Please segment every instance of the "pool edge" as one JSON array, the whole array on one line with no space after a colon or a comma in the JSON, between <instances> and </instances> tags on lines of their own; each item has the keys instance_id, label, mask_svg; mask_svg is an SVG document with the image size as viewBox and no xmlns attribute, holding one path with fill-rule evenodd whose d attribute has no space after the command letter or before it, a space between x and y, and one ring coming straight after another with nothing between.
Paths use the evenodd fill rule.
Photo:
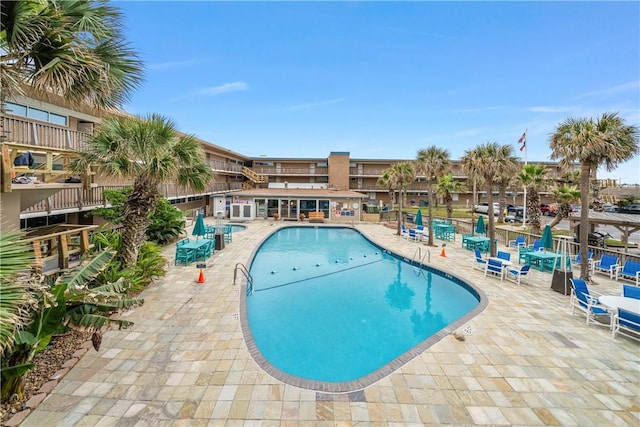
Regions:
<instances>
[{"instance_id":1,"label":"pool edge","mask_svg":"<svg viewBox=\"0 0 640 427\"><path fill-rule=\"evenodd\" d=\"M392 374L415 358L485 310L488 305L488 298L482 291L458 276L425 264L417 263L422 267L430 271L445 275L453 279L473 293L478 299L478 305L469 312L425 340L419 343L375 371L355 380L342 382L330 382L306 379L288 374L272 365L269 361L264 358L253 338L249 323L247 309L247 286L246 282L242 285L239 304L240 324L245 344L250 354L260 368L274 378L286 384L323 393L348 393L360 390L370 386ZM253 260L257 250L270 237L276 232L284 228L309 227L338 228L348 228L353 229L372 244L403 261L412 261L370 238L366 233L354 227L334 225L315 225L294 225L280 227L267 235L254 247L248 259Z\"/></svg>"}]
</instances>

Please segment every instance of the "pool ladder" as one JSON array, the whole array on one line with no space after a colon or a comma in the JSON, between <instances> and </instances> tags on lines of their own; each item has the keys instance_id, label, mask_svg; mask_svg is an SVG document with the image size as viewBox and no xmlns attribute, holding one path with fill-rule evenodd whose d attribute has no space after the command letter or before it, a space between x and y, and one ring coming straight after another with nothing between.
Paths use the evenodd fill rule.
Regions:
<instances>
[{"instance_id":1,"label":"pool ladder","mask_svg":"<svg viewBox=\"0 0 640 427\"><path fill-rule=\"evenodd\" d=\"M245 266L241 263L237 263L235 266L234 271L234 278L233 285L236 285L236 280L238 271L240 271L244 276L246 280L247 284L246 295L248 296L252 294L253 290L253 281L252 277Z\"/></svg>"},{"instance_id":2,"label":"pool ladder","mask_svg":"<svg viewBox=\"0 0 640 427\"><path fill-rule=\"evenodd\" d=\"M426 254L422 255L422 249L421 247L417 247L412 258L411 263L412 265L416 263L416 259L420 260L420 264L425 264L424 262L424 258L427 257L427 262L431 263L430 262L430 251L427 249L425 249L425 253Z\"/></svg>"}]
</instances>

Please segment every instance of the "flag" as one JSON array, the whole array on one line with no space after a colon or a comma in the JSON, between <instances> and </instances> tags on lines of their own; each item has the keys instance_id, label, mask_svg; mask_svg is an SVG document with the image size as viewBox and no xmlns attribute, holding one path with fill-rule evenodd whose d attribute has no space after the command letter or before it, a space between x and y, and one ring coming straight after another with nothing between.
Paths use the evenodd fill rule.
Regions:
<instances>
[{"instance_id":1,"label":"flag","mask_svg":"<svg viewBox=\"0 0 640 427\"><path fill-rule=\"evenodd\" d=\"M526 130L522 135L518 141L518 144L522 144L520 148L518 149L522 152L526 145Z\"/></svg>"}]
</instances>

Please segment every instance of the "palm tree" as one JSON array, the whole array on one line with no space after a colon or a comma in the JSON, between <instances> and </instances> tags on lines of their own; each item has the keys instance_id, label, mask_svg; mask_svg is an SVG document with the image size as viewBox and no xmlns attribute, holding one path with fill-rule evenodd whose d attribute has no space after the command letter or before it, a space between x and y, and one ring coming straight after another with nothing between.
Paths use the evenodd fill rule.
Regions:
<instances>
[{"instance_id":1,"label":"palm tree","mask_svg":"<svg viewBox=\"0 0 640 427\"><path fill-rule=\"evenodd\" d=\"M159 189L160 184L168 182L176 182L184 188L202 192L213 177L210 167L205 163L201 146L193 136L179 134L171 120L160 115L153 114L145 118L112 116L103 121L94 136L90 139L86 150L80 153L80 158L71 166L78 171L87 170L90 166L109 177L117 177L133 180L132 191L128 194L123 211L124 219L123 243L121 248L120 259L125 267L136 263L139 248L145 238L145 234L151 222L149 214L154 211L157 201L161 196Z\"/></svg>"},{"instance_id":2,"label":"palm tree","mask_svg":"<svg viewBox=\"0 0 640 427\"><path fill-rule=\"evenodd\" d=\"M128 48L123 37L120 11L104 2L95 0L19 0L21 1L1 1L1 15L2 31L0 35L0 82L3 102L10 96L23 95L31 89L42 95L56 94L74 103L82 103L95 107L117 107L122 105L142 82L143 66L136 53Z\"/></svg>"},{"instance_id":3,"label":"palm tree","mask_svg":"<svg viewBox=\"0 0 640 427\"><path fill-rule=\"evenodd\" d=\"M389 189L399 193L399 205L397 213L396 211L397 227L397 235L401 235L401 218L403 206L403 194L406 190L409 184L415 180L415 173L413 165L411 162L399 162L394 164L389 168L385 169L378 180L378 185Z\"/></svg>"},{"instance_id":4,"label":"palm tree","mask_svg":"<svg viewBox=\"0 0 640 427\"><path fill-rule=\"evenodd\" d=\"M553 191L553 195L556 201L559 205L556 211L556 215L549 225L553 228L564 219L569 217L570 209L570 204L580 199L580 192L576 186L572 186L565 183Z\"/></svg>"},{"instance_id":5,"label":"palm tree","mask_svg":"<svg viewBox=\"0 0 640 427\"><path fill-rule=\"evenodd\" d=\"M548 169L542 165L529 164L524 166L518 177L519 180L527 190L527 215L530 221L531 231L534 234L540 234L541 222L540 197L539 192L542 188L547 180L546 175L548 173Z\"/></svg>"},{"instance_id":6,"label":"palm tree","mask_svg":"<svg viewBox=\"0 0 640 427\"><path fill-rule=\"evenodd\" d=\"M461 182L453 178L453 174L448 174L438 179L436 190L436 194L443 197L446 207L448 220L452 218L453 207L452 202L453 202L452 193L459 193L464 192L467 190L465 185Z\"/></svg>"},{"instance_id":7,"label":"palm tree","mask_svg":"<svg viewBox=\"0 0 640 427\"><path fill-rule=\"evenodd\" d=\"M19 241L23 234L17 233L2 233L0 237L0 355L13 346L17 333L31 322L31 308L36 302L36 294L39 289L34 288L38 284L26 277L18 277L20 273L29 272L34 257L29 244Z\"/></svg>"},{"instance_id":8,"label":"palm tree","mask_svg":"<svg viewBox=\"0 0 640 427\"><path fill-rule=\"evenodd\" d=\"M462 169L467 172L473 183L472 198L471 221L471 229L473 230L474 226L475 212L475 206L477 203L477 186L483 184L482 177L479 172L479 161L476 150L472 149L473 150L466 150L464 155L461 159Z\"/></svg>"},{"instance_id":9,"label":"palm tree","mask_svg":"<svg viewBox=\"0 0 640 427\"><path fill-rule=\"evenodd\" d=\"M449 150L435 146L432 146L425 149L421 149L417 152L416 167L416 171L418 175L422 175L426 177L429 188L428 199L429 199L428 208L429 228L431 229L433 222L433 195L435 192L437 179L447 173L451 166L451 162L449 156ZM433 234L430 230L428 238L428 245L433 247Z\"/></svg>"},{"instance_id":10,"label":"palm tree","mask_svg":"<svg viewBox=\"0 0 640 427\"><path fill-rule=\"evenodd\" d=\"M639 153L639 134L638 127L634 125L627 125L624 120L615 113L604 113L598 120L569 118L559 124L550 139L551 160L561 159L561 164L567 166L574 162L580 162L580 175L581 215L579 235L581 264L581 277L585 280L589 281L589 269L587 252L589 224L589 180L597 171L600 166L605 166L608 171L613 171L620 163L630 160Z\"/></svg>"},{"instance_id":11,"label":"palm tree","mask_svg":"<svg viewBox=\"0 0 640 427\"><path fill-rule=\"evenodd\" d=\"M508 163L513 160L505 154L510 153L509 146L500 145L496 142L488 142L478 146L473 149L473 153L469 152L464 156L474 157L474 168L477 174L480 176L486 190L488 199L488 219L487 234L490 240L490 252L491 256L496 256L495 231L495 221L493 203L493 191L495 184L496 176L496 171L505 170Z\"/></svg>"},{"instance_id":12,"label":"palm tree","mask_svg":"<svg viewBox=\"0 0 640 427\"><path fill-rule=\"evenodd\" d=\"M495 172L495 183L498 188L499 198L499 207L498 222L503 222L506 200L506 191L513 181L520 167L519 159L513 154L513 149L511 145L501 145L497 156L502 160L497 163L497 168Z\"/></svg>"}]
</instances>

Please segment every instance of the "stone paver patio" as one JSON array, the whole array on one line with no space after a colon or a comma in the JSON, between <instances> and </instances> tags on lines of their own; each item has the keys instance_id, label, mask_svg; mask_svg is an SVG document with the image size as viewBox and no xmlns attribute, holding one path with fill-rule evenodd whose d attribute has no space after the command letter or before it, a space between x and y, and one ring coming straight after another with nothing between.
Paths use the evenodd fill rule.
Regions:
<instances>
[{"instance_id":1,"label":"stone paver patio","mask_svg":"<svg viewBox=\"0 0 640 427\"><path fill-rule=\"evenodd\" d=\"M258 243L282 222L259 220L248 223L245 231L234 233L233 241L207 261L204 284L196 283L199 271L194 265L173 267L174 245L164 251L171 262L167 276L142 293L146 304L123 315L136 324L127 330L105 332L100 352L88 351L50 394L20 425L27 426L344 426L518 425L523 426L640 426L640 343L624 337L612 338L609 329L594 325L587 327L583 316L570 316L569 297L550 290L551 274L533 271L530 283L520 286L491 277L471 268L472 253L461 248L459 239L446 245L446 257L440 257L441 248L431 248L431 265L465 279L483 291L489 298L487 309L458 329L468 331L464 342L449 335L388 376L361 391L342 394L321 393L281 383L259 368L246 348L239 319L240 285L233 286L234 265L239 262L246 264ZM361 223L355 227L380 245L411 259L417 244L396 236L394 231L381 225ZM603 293L620 294L622 285L597 274L594 289Z\"/></svg>"}]
</instances>

